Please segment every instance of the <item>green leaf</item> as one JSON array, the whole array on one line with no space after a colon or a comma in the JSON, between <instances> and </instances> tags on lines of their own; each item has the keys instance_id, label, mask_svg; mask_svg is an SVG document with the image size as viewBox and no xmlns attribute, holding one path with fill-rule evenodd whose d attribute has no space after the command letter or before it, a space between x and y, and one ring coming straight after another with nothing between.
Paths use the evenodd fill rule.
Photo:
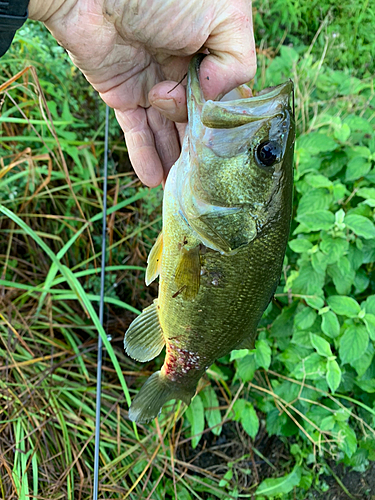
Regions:
<instances>
[{"instance_id":1,"label":"green leaf","mask_svg":"<svg viewBox=\"0 0 375 500\"><path fill-rule=\"evenodd\" d=\"M241 398L240 398L235 401L235 402L232 409L234 412L233 420L237 421L241 421L241 417L243 412L245 408L248 403L245 399Z\"/></svg>"},{"instance_id":2,"label":"green leaf","mask_svg":"<svg viewBox=\"0 0 375 500\"><path fill-rule=\"evenodd\" d=\"M345 217L344 221L347 226L357 235L367 239L375 238L375 227L373 223L367 218L363 216L354 214L350 214Z\"/></svg>"},{"instance_id":3,"label":"green leaf","mask_svg":"<svg viewBox=\"0 0 375 500\"><path fill-rule=\"evenodd\" d=\"M309 213L313 212L317 210L323 210L328 209L332 201L332 194L326 189L320 188L322 189L314 189L309 191L302 196L299 202L298 207L298 216L299 216L305 213Z\"/></svg>"},{"instance_id":4,"label":"green leaf","mask_svg":"<svg viewBox=\"0 0 375 500\"><path fill-rule=\"evenodd\" d=\"M304 378L312 380L319 380L325 375L326 371L326 360L317 353L313 353L300 361L295 367L292 372L291 376L295 377L298 379L302 379Z\"/></svg>"},{"instance_id":5,"label":"green leaf","mask_svg":"<svg viewBox=\"0 0 375 500\"><path fill-rule=\"evenodd\" d=\"M321 297L315 296L306 296L304 297L303 297L308 306L312 307L311 308L319 310L320 309L324 306L324 301Z\"/></svg>"},{"instance_id":6,"label":"green leaf","mask_svg":"<svg viewBox=\"0 0 375 500\"><path fill-rule=\"evenodd\" d=\"M335 313L331 311L329 311L323 314L322 315L322 323L321 327L323 332L324 333L331 338L335 338L339 335L340 331L340 326L339 322Z\"/></svg>"},{"instance_id":7,"label":"green leaf","mask_svg":"<svg viewBox=\"0 0 375 500\"><path fill-rule=\"evenodd\" d=\"M369 295L364 303L365 307L365 309L366 313L370 314L375 315L375 295L370 295L370 297Z\"/></svg>"},{"instance_id":8,"label":"green leaf","mask_svg":"<svg viewBox=\"0 0 375 500\"><path fill-rule=\"evenodd\" d=\"M333 213L327 210L319 210L312 212L308 212L298 216L296 219L307 227L309 231L313 231L328 230L333 226L335 222L335 218ZM375 226L374 228L374 234L375 232Z\"/></svg>"},{"instance_id":9,"label":"green leaf","mask_svg":"<svg viewBox=\"0 0 375 500\"><path fill-rule=\"evenodd\" d=\"M350 297L333 295L333 296L328 297L327 301L332 310L337 314L353 318L353 317L357 317L361 309L357 301Z\"/></svg>"},{"instance_id":10,"label":"green leaf","mask_svg":"<svg viewBox=\"0 0 375 500\"><path fill-rule=\"evenodd\" d=\"M367 349L363 355L359 358L357 360L353 361L350 363L353 368L357 371L358 377L362 377L370 366L374 357L374 348L371 342L368 345Z\"/></svg>"},{"instance_id":11,"label":"green leaf","mask_svg":"<svg viewBox=\"0 0 375 500\"><path fill-rule=\"evenodd\" d=\"M371 162L365 158L358 156L350 160L347 167L345 179L347 182L356 180L366 175L370 171L371 167Z\"/></svg>"},{"instance_id":12,"label":"green leaf","mask_svg":"<svg viewBox=\"0 0 375 500\"><path fill-rule=\"evenodd\" d=\"M302 329L306 329L313 325L317 315L315 311L309 307L306 307L299 311L295 317L294 324L296 328Z\"/></svg>"},{"instance_id":13,"label":"green leaf","mask_svg":"<svg viewBox=\"0 0 375 500\"><path fill-rule=\"evenodd\" d=\"M323 175L319 174L312 173L305 176L304 179L308 184L314 188L328 188L332 187L332 181Z\"/></svg>"},{"instance_id":14,"label":"green leaf","mask_svg":"<svg viewBox=\"0 0 375 500\"><path fill-rule=\"evenodd\" d=\"M368 187L364 187L357 190L356 195L357 196L367 199L374 199L375 201L375 188Z\"/></svg>"},{"instance_id":15,"label":"green leaf","mask_svg":"<svg viewBox=\"0 0 375 500\"><path fill-rule=\"evenodd\" d=\"M241 422L243 427L245 431L250 437L254 439L257 434L259 430L259 420L254 408L251 403L247 402L247 404L242 412L241 417Z\"/></svg>"},{"instance_id":16,"label":"green leaf","mask_svg":"<svg viewBox=\"0 0 375 500\"><path fill-rule=\"evenodd\" d=\"M257 340L255 344L255 358L256 362L259 367L262 367L267 370L269 368L271 361L271 349L267 342L264 340Z\"/></svg>"},{"instance_id":17,"label":"green leaf","mask_svg":"<svg viewBox=\"0 0 375 500\"><path fill-rule=\"evenodd\" d=\"M327 341L318 335L314 334L311 333L310 336L312 345L316 350L319 355L325 357L331 357L332 353L330 345Z\"/></svg>"},{"instance_id":18,"label":"green leaf","mask_svg":"<svg viewBox=\"0 0 375 500\"><path fill-rule=\"evenodd\" d=\"M318 252L313 253L311 257L311 262L313 267L316 272L321 274L325 274L329 259L327 255L320 251L316 251Z\"/></svg>"},{"instance_id":19,"label":"green leaf","mask_svg":"<svg viewBox=\"0 0 375 500\"><path fill-rule=\"evenodd\" d=\"M341 257L348 251L349 245L348 241L346 239L338 238L333 238L328 235L324 235L324 236L320 244L320 248L328 257L328 264L332 264L338 261L340 257Z\"/></svg>"},{"instance_id":20,"label":"green leaf","mask_svg":"<svg viewBox=\"0 0 375 500\"><path fill-rule=\"evenodd\" d=\"M237 350L233 350L230 354L230 362L234 361L234 360L243 358L244 357L250 353L249 349L235 349Z\"/></svg>"},{"instance_id":21,"label":"green leaf","mask_svg":"<svg viewBox=\"0 0 375 500\"><path fill-rule=\"evenodd\" d=\"M293 251L297 253L301 253L306 252L312 248L312 243L306 239L302 238L298 238L293 240L289 241L289 246Z\"/></svg>"},{"instance_id":22,"label":"green leaf","mask_svg":"<svg viewBox=\"0 0 375 500\"><path fill-rule=\"evenodd\" d=\"M274 479L270 478L263 481L259 486L256 491L256 495L263 495L268 498L286 494L292 491L294 487L298 485L301 479L302 468L299 466L295 466L291 473L279 478Z\"/></svg>"},{"instance_id":23,"label":"green leaf","mask_svg":"<svg viewBox=\"0 0 375 500\"><path fill-rule=\"evenodd\" d=\"M367 313L366 313L363 319L366 326L368 332L370 336L371 340L375 341L375 315Z\"/></svg>"},{"instance_id":24,"label":"green leaf","mask_svg":"<svg viewBox=\"0 0 375 500\"><path fill-rule=\"evenodd\" d=\"M192 447L194 450L197 446L202 436L204 429L204 408L203 403L200 396L196 395L192 400L190 404L185 413L186 417L191 425L191 430L190 434L192 437Z\"/></svg>"},{"instance_id":25,"label":"green leaf","mask_svg":"<svg viewBox=\"0 0 375 500\"><path fill-rule=\"evenodd\" d=\"M327 269L328 275L332 277L335 286L338 293L344 295L349 294L355 278L355 272L353 269L349 260L346 256L342 256L337 262L331 265Z\"/></svg>"},{"instance_id":26,"label":"green leaf","mask_svg":"<svg viewBox=\"0 0 375 500\"><path fill-rule=\"evenodd\" d=\"M292 291L295 293L305 295L322 295L322 290L324 285L325 277L324 275L315 271L312 266L311 262L302 262L298 275L293 282L292 287Z\"/></svg>"},{"instance_id":27,"label":"green leaf","mask_svg":"<svg viewBox=\"0 0 375 500\"><path fill-rule=\"evenodd\" d=\"M333 394L336 391L340 384L341 380L341 376L342 376L340 367L335 359L329 359L327 363L327 372L326 377L327 383Z\"/></svg>"},{"instance_id":28,"label":"green leaf","mask_svg":"<svg viewBox=\"0 0 375 500\"><path fill-rule=\"evenodd\" d=\"M366 350L368 345L369 340L369 336L366 328L362 325L349 326L340 340L339 353L343 364L352 362L356 360L362 356Z\"/></svg>"},{"instance_id":29,"label":"green leaf","mask_svg":"<svg viewBox=\"0 0 375 500\"><path fill-rule=\"evenodd\" d=\"M215 391L211 385L208 385L204 390L199 393L201 397L205 411L205 415L207 423L210 428L212 427L212 433L219 436L222 430L222 426L218 425L221 421L221 413L219 409L219 402Z\"/></svg>"},{"instance_id":30,"label":"green leaf","mask_svg":"<svg viewBox=\"0 0 375 500\"><path fill-rule=\"evenodd\" d=\"M323 133L313 132L299 137L296 144L296 150L304 149L313 155L317 154L321 152L327 152L332 151L338 147L338 144L330 137Z\"/></svg>"},{"instance_id":31,"label":"green leaf","mask_svg":"<svg viewBox=\"0 0 375 500\"><path fill-rule=\"evenodd\" d=\"M345 143L348 139L350 135L350 127L348 126L349 125L345 123L340 127L336 128L334 132L334 135L337 140L343 143Z\"/></svg>"},{"instance_id":32,"label":"green leaf","mask_svg":"<svg viewBox=\"0 0 375 500\"><path fill-rule=\"evenodd\" d=\"M236 373L240 379L244 382L249 382L254 376L256 369L256 363L254 354L250 354L236 361L236 369L237 367Z\"/></svg>"},{"instance_id":33,"label":"green leaf","mask_svg":"<svg viewBox=\"0 0 375 500\"><path fill-rule=\"evenodd\" d=\"M344 422L337 422L337 426L339 433L338 443L338 447L346 453L349 458L354 454L357 448L357 439L355 433L348 423Z\"/></svg>"}]
</instances>

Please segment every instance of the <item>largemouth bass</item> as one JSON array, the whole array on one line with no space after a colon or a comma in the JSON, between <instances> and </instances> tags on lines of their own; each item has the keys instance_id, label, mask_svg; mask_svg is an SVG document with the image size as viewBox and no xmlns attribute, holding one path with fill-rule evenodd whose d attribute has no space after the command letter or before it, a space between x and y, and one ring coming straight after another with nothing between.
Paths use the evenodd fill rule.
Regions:
<instances>
[{"instance_id":1,"label":"largemouth bass","mask_svg":"<svg viewBox=\"0 0 375 500\"><path fill-rule=\"evenodd\" d=\"M163 405L171 399L179 399L189 405L201 376L214 361L234 349L253 347L259 322L276 289L280 276L290 228L292 205L294 118L291 102L293 83L289 81L257 96L229 101L205 101L199 82L199 68L203 55L193 57L188 70L187 96L189 120L181 155L170 171L165 188L163 203L163 229L149 255L146 276L146 285L160 277L158 298L135 319L126 332L124 344L127 354L138 361L145 362L155 358L166 345L166 356L162 368L148 379L133 401L129 411L129 419L139 422L148 422L159 414Z\"/></svg>"}]
</instances>

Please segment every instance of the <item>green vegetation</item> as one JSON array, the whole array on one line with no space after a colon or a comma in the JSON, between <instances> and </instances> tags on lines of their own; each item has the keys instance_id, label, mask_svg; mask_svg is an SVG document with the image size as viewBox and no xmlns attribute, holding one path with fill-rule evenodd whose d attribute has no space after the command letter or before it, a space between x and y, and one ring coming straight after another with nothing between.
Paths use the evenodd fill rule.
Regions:
<instances>
[{"instance_id":1,"label":"green vegetation","mask_svg":"<svg viewBox=\"0 0 375 500\"><path fill-rule=\"evenodd\" d=\"M28 64L34 64L37 74L29 70L1 92L0 217L0 498L89 499L92 489L95 414L96 340L99 332L105 342L100 459L100 490L102 498L203 500L247 498L264 499L330 499L330 486L338 498L371 498L360 481L349 492L339 475L336 463L365 475L375 462L375 224L375 134L374 52L375 14L369 2L355 5L348 0L325 2L292 1L271 3L265 0L255 3L260 65L254 86L256 90L292 77L296 87L297 138L295 160L295 213L283 274L274 299L262 319L255 351L235 351L210 367L190 408L171 401L156 422L135 429L127 418L127 404L149 374L161 365L164 355L143 366L126 357L122 347L123 333L133 318L157 294L157 286L144 287L145 259L161 227L160 204L163 191L144 189L131 172L121 134L112 114L111 120L107 274L104 329L99 326L98 314L101 231L104 106L54 41L40 26L28 22L1 63L0 86Z\"/></svg>"}]
</instances>

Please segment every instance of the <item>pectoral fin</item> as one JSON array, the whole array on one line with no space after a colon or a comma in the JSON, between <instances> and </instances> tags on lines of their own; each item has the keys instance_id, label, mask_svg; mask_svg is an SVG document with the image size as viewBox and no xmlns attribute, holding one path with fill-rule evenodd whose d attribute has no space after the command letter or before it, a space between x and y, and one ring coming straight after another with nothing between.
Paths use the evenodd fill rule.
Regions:
<instances>
[{"instance_id":1,"label":"pectoral fin","mask_svg":"<svg viewBox=\"0 0 375 500\"><path fill-rule=\"evenodd\" d=\"M246 209L234 207L218 207L208 206L206 211L201 213L197 218L191 220L191 225L194 229L202 238L203 243L207 246L224 254L228 254L251 242L257 235L256 223L252 216Z\"/></svg>"},{"instance_id":2,"label":"pectoral fin","mask_svg":"<svg viewBox=\"0 0 375 500\"><path fill-rule=\"evenodd\" d=\"M159 276L160 272L162 251L163 249L163 236L161 232L151 250L147 260L147 267L145 281L147 286L155 280Z\"/></svg>"},{"instance_id":3,"label":"pectoral fin","mask_svg":"<svg viewBox=\"0 0 375 500\"><path fill-rule=\"evenodd\" d=\"M165 342L161 326L159 321L157 305L157 298L153 303L153 304L147 307L131 324L125 334L124 343L124 347L127 354L135 360L143 362L149 361L155 358L162 350L165 344Z\"/></svg>"},{"instance_id":4,"label":"pectoral fin","mask_svg":"<svg viewBox=\"0 0 375 500\"><path fill-rule=\"evenodd\" d=\"M200 272L201 268L199 252L199 246L188 250L182 247L180 259L177 266L175 276L175 282L178 288L177 294L181 293L184 299L191 300L196 296L199 290L200 282Z\"/></svg>"}]
</instances>

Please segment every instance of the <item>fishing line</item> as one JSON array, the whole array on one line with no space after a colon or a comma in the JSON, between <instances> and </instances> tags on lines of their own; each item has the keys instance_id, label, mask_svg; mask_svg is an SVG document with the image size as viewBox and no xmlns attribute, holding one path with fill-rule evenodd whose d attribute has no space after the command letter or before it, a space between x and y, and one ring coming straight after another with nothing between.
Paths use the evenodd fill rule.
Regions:
<instances>
[{"instance_id":1,"label":"fishing line","mask_svg":"<svg viewBox=\"0 0 375 500\"><path fill-rule=\"evenodd\" d=\"M109 106L106 104L105 125L105 138L104 161L103 201L102 239L101 281L100 292L100 298L99 317L100 323L103 327L104 303L105 273L106 251L106 223L107 201L108 158L108 140L109 118ZM102 355L102 340L100 335L98 335L97 373L96 400L95 434L94 468L93 500L98 500L99 457L100 435L101 394Z\"/></svg>"}]
</instances>

